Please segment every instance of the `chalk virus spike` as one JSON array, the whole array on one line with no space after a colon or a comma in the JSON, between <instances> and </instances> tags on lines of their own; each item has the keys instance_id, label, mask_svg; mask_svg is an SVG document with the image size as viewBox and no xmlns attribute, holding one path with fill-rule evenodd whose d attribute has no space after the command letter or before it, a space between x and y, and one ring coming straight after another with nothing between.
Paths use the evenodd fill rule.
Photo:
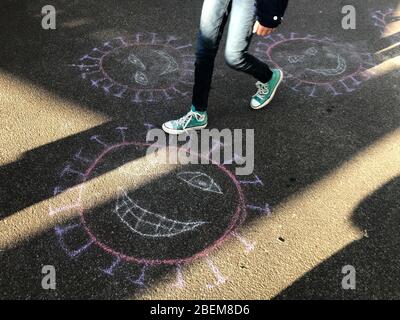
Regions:
<instances>
[{"instance_id":1,"label":"chalk virus spike","mask_svg":"<svg viewBox=\"0 0 400 320\"><path fill-rule=\"evenodd\" d=\"M83 149L81 148L73 157L74 160L77 160L82 162L83 163L91 163L94 162L90 159L82 155L82 153Z\"/></svg>"},{"instance_id":2,"label":"chalk virus spike","mask_svg":"<svg viewBox=\"0 0 400 320\"><path fill-rule=\"evenodd\" d=\"M169 95L167 89L163 89L162 92L166 100L171 100L172 98L173 97Z\"/></svg>"},{"instance_id":3,"label":"chalk virus spike","mask_svg":"<svg viewBox=\"0 0 400 320\"><path fill-rule=\"evenodd\" d=\"M92 79L90 80L91 86L96 87L94 88L98 88L100 87L100 83L108 79L104 78L101 78L99 79Z\"/></svg>"},{"instance_id":4,"label":"chalk virus spike","mask_svg":"<svg viewBox=\"0 0 400 320\"><path fill-rule=\"evenodd\" d=\"M352 92L356 90L356 88L352 87L350 87L346 84L345 79L342 79L338 81L343 85L343 86L348 93Z\"/></svg>"},{"instance_id":5,"label":"chalk virus spike","mask_svg":"<svg viewBox=\"0 0 400 320\"><path fill-rule=\"evenodd\" d=\"M231 233L233 234L232 235L241 242L244 246L247 253L253 251L255 247L256 243L255 241L250 241L245 238L237 232L235 231Z\"/></svg>"},{"instance_id":6,"label":"chalk virus spike","mask_svg":"<svg viewBox=\"0 0 400 320\"><path fill-rule=\"evenodd\" d=\"M128 44L125 39L124 37L120 36L115 38L114 39L120 42L121 46L125 47L125 46L129 45Z\"/></svg>"},{"instance_id":7,"label":"chalk virus spike","mask_svg":"<svg viewBox=\"0 0 400 320\"><path fill-rule=\"evenodd\" d=\"M192 47L192 44L185 44L187 45L178 46L180 47L175 47L176 50L180 50L190 48Z\"/></svg>"},{"instance_id":8,"label":"chalk virus spike","mask_svg":"<svg viewBox=\"0 0 400 320\"><path fill-rule=\"evenodd\" d=\"M124 126L126 127L117 127L116 129L119 133L121 136L122 142L125 142L126 141L126 137L125 133L128 129L128 127Z\"/></svg>"},{"instance_id":9,"label":"chalk virus spike","mask_svg":"<svg viewBox=\"0 0 400 320\"><path fill-rule=\"evenodd\" d=\"M141 42L141 37L145 35L144 34L139 32L137 33L136 33L131 37L134 39L134 43L136 44L140 44Z\"/></svg>"},{"instance_id":10,"label":"chalk virus spike","mask_svg":"<svg viewBox=\"0 0 400 320\"><path fill-rule=\"evenodd\" d=\"M157 39L158 35L159 34L152 32L154 33L150 33L151 37L151 44L154 45L161 44L165 42L163 39Z\"/></svg>"},{"instance_id":11,"label":"chalk virus spike","mask_svg":"<svg viewBox=\"0 0 400 320\"><path fill-rule=\"evenodd\" d=\"M112 83L107 84L109 85L104 85L102 86L103 90L106 95L110 94L110 92L111 88L115 85Z\"/></svg>"},{"instance_id":12,"label":"chalk virus spike","mask_svg":"<svg viewBox=\"0 0 400 320\"><path fill-rule=\"evenodd\" d=\"M179 94L181 96L188 96L189 94L189 92L188 91L184 92L181 91L174 86L172 86L171 89L175 92Z\"/></svg>"},{"instance_id":13,"label":"chalk virus spike","mask_svg":"<svg viewBox=\"0 0 400 320\"><path fill-rule=\"evenodd\" d=\"M178 79L179 83L186 85L192 85L195 83L191 81L187 81L183 79L179 79L179 81Z\"/></svg>"},{"instance_id":14,"label":"chalk virus spike","mask_svg":"<svg viewBox=\"0 0 400 320\"><path fill-rule=\"evenodd\" d=\"M102 59L100 58L91 56L88 54L86 54L79 59L81 61L88 60L99 61Z\"/></svg>"},{"instance_id":15,"label":"chalk virus spike","mask_svg":"<svg viewBox=\"0 0 400 320\"><path fill-rule=\"evenodd\" d=\"M262 41L258 41L257 44L256 50L261 50L259 51L264 53L266 48L267 49L270 47L270 44L266 42ZM266 47L264 49L260 49L261 45L262 47Z\"/></svg>"},{"instance_id":16,"label":"chalk virus spike","mask_svg":"<svg viewBox=\"0 0 400 320\"><path fill-rule=\"evenodd\" d=\"M274 35L279 38L281 40L286 40L287 38L281 33L276 34Z\"/></svg>"},{"instance_id":17,"label":"chalk virus spike","mask_svg":"<svg viewBox=\"0 0 400 320\"><path fill-rule=\"evenodd\" d=\"M229 159L224 160L224 164L229 165L229 164L233 164L234 162L238 162L243 160L243 158L235 153L234 153L232 157Z\"/></svg>"},{"instance_id":18,"label":"chalk virus spike","mask_svg":"<svg viewBox=\"0 0 400 320\"><path fill-rule=\"evenodd\" d=\"M65 212L70 211L74 209L79 209L81 208L81 204L78 200L78 202L65 206L54 209L50 206L49 209L49 215L52 216L53 216L62 212Z\"/></svg>"},{"instance_id":19,"label":"chalk virus spike","mask_svg":"<svg viewBox=\"0 0 400 320\"><path fill-rule=\"evenodd\" d=\"M94 64L90 65L82 64L76 65L78 64L67 64L67 66L74 67L80 68L78 69L81 71L89 71L91 67L92 68L98 68L99 66L99 64Z\"/></svg>"},{"instance_id":20,"label":"chalk virus spike","mask_svg":"<svg viewBox=\"0 0 400 320\"><path fill-rule=\"evenodd\" d=\"M268 36L263 37L264 41L269 41L273 43L276 43L277 42L272 35L268 35Z\"/></svg>"},{"instance_id":21,"label":"chalk virus spike","mask_svg":"<svg viewBox=\"0 0 400 320\"><path fill-rule=\"evenodd\" d=\"M118 268L120 265L122 261L123 260L119 257L116 257L113 261L111 265L107 268L99 268L100 270L101 271L106 274L112 276L114 275L114 270Z\"/></svg>"},{"instance_id":22,"label":"chalk virus spike","mask_svg":"<svg viewBox=\"0 0 400 320\"><path fill-rule=\"evenodd\" d=\"M99 135L93 135L95 136L91 136L90 139L92 141L94 141L98 143L106 148L109 146L108 144L101 140Z\"/></svg>"},{"instance_id":23,"label":"chalk virus spike","mask_svg":"<svg viewBox=\"0 0 400 320\"><path fill-rule=\"evenodd\" d=\"M182 268L179 264L177 267L176 265L176 282L172 285L174 288L178 288L181 289L185 287L185 282L183 276Z\"/></svg>"},{"instance_id":24,"label":"chalk virus spike","mask_svg":"<svg viewBox=\"0 0 400 320\"><path fill-rule=\"evenodd\" d=\"M300 81L298 82L293 86L289 86L291 90L292 89L294 91L299 92L299 90L300 92L299 87L303 85L303 82Z\"/></svg>"},{"instance_id":25,"label":"chalk virus spike","mask_svg":"<svg viewBox=\"0 0 400 320\"><path fill-rule=\"evenodd\" d=\"M213 284L207 284L207 288L211 289L215 287L223 284L226 282L226 278L224 277L220 271L214 264L212 260L208 258L206 258L206 261L210 269L213 273L216 279L216 282Z\"/></svg>"},{"instance_id":26,"label":"chalk virus spike","mask_svg":"<svg viewBox=\"0 0 400 320\"><path fill-rule=\"evenodd\" d=\"M146 100L148 102L155 102L156 100L154 96L154 91L149 91L148 94L148 96Z\"/></svg>"},{"instance_id":27,"label":"chalk virus spike","mask_svg":"<svg viewBox=\"0 0 400 320\"><path fill-rule=\"evenodd\" d=\"M217 140L213 139L212 140L212 145L211 149L208 153L206 157L206 158L210 158L214 152L215 153L216 151L220 152L223 147L224 149L224 143L221 142Z\"/></svg>"},{"instance_id":28,"label":"chalk virus spike","mask_svg":"<svg viewBox=\"0 0 400 320\"><path fill-rule=\"evenodd\" d=\"M118 86L119 89L115 90L118 91L112 95L116 97L118 98L122 98L125 93L127 92L128 88L127 86Z\"/></svg>"},{"instance_id":29,"label":"chalk virus spike","mask_svg":"<svg viewBox=\"0 0 400 320\"><path fill-rule=\"evenodd\" d=\"M92 51L102 53L100 54L104 54L107 52L103 52L105 51L99 49L99 48L96 47L92 49Z\"/></svg>"},{"instance_id":30,"label":"chalk virus spike","mask_svg":"<svg viewBox=\"0 0 400 320\"><path fill-rule=\"evenodd\" d=\"M261 179L256 175L254 175L254 180L244 180L240 181L239 180L240 184L247 185L257 185L264 186L264 185Z\"/></svg>"},{"instance_id":31,"label":"chalk virus spike","mask_svg":"<svg viewBox=\"0 0 400 320\"><path fill-rule=\"evenodd\" d=\"M60 186L56 186L53 191L53 196L55 196L61 193L65 190L64 188Z\"/></svg>"},{"instance_id":32,"label":"chalk virus spike","mask_svg":"<svg viewBox=\"0 0 400 320\"><path fill-rule=\"evenodd\" d=\"M60 178L67 176L74 175L82 177L84 176L84 173L79 171L75 169L69 164L61 171L60 176Z\"/></svg>"},{"instance_id":33,"label":"chalk virus spike","mask_svg":"<svg viewBox=\"0 0 400 320\"><path fill-rule=\"evenodd\" d=\"M146 265L144 265L141 270L140 274L138 278L129 277L128 280L132 283L138 286L143 287L145 286L145 274L147 270L148 266Z\"/></svg>"},{"instance_id":34,"label":"chalk virus spike","mask_svg":"<svg viewBox=\"0 0 400 320\"><path fill-rule=\"evenodd\" d=\"M146 131L148 131L156 127L155 126L155 125L151 123L144 123L144 128L145 126Z\"/></svg>"},{"instance_id":35,"label":"chalk virus spike","mask_svg":"<svg viewBox=\"0 0 400 320\"><path fill-rule=\"evenodd\" d=\"M74 224L72 225L68 225L65 227L56 226L55 230L56 234L58 237L59 244L60 246L70 258L75 258L79 256L90 248L90 247L94 242L95 241L91 239L87 242L81 246L75 249L71 249L65 244L64 240L65 234L71 232L75 229L81 227L81 225L79 224Z\"/></svg>"},{"instance_id":36,"label":"chalk virus spike","mask_svg":"<svg viewBox=\"0 0 400 320\"><path fill-rule=\"evenodd\" d=\"M329 92L330 91L331 91L333 96L343 95L342 94L342 93L336 90L336 89L333 85L332 83L326 83L325 86Z\"/></svg>"},{"instance_id":37,"label":"chalk virus spike","mask_svg":"<svg viewBox=\"0 0 400 320\"><path fill-rule=\"evenodd\" d=\"M113 49L113 47L110 42L111 41L107 41L103 43L103 48L106 48Z\"/></svg>"},{"instance_id":38,"label":"chalk virus spike","mask_svg":"<svg viewBox=\"0 0 400 320\"><path fill-rule=\"evenodd\" d=\"M317 88L317 86L315 83L313 86L312 84L312 88L311 86L309 97L316 97L315 93Z\"/></svg>"},{"instance_id":39,"label":"chalk virus spike","mask_svg":"<svg viewBox=\"0 0 400 320\"><path fill-rule=\"evenodd\" d=\"M171 35L167 37L166 44L168 45L172 44L170 43L176 41L179 39L175 36L171 36Z\"/></svg>"},{"instance_id":40,"label":"chalk virus spike","mask_svg":"<svg viewBox=\"0 0 400 320\"><path fill-rule=\"evenodd\" d=\"M267 216L271 216L272 212L270 207L269 204L266 203L263 207L255 205L247 205L246 207L252 210L262 213L262 214Z\"/></svg>"},{"instance_id":41,"label":"chalk virus spike","mask_svg":"<svg viewBox=\"0 0 400 320\"><path fill-rule=\"evenodd\" d=\"M315 39L316 37L316 35L311 34L307 34L305 37L305 39Z\"/></svg>"},{"instance_id":42,"label":"chalk virus spike","mask_svg":"<svg viewBox=\"0 0 400 320\"><path fill-rule=\"evenodd\" d=\"M141 95L143 91L141 90L137 90L136 92L135 90L133 97L132 95L131 102L132 102L136 104L140 103L142 102Z\"/></svg>"},{"instance_id":43,"label":"chalk virus spike","mask_svg":"<svg viewBox=\"0 0 400 320\"><path fill-rule=\"evenodd\" d=\"M101 73L100 70L95 70L93 71L85 72L81 73L81 78L84 79L88 79L88 76L95 74L99 74ZM91 84L92 82L93 78L92 80L91 78Z\"/></svg>"}]
</instances>

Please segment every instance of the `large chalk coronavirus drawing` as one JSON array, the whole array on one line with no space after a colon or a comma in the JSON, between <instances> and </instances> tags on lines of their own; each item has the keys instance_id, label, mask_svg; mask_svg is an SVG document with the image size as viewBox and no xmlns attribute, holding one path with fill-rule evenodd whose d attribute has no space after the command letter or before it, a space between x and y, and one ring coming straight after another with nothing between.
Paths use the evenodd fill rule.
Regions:
<instances>
[{"instance_id":1,"label":"large chalk coronavirus drawing","mask_svg":"<svg viewBox=\"0 0 400 320\"><path fill-rule=\"evenodd\" d=\"M81 57L78 63L69 65L78 69L82 79L88 81L93 88L102 90L107 95L119 98L126 98L136 104L146 102L152 103L188 95L191 89L193 78L194 56L192 52L192 45L181 41L178 37L172 36L162 37L155 33L136 33L129 37L117 37L100 45Z\"/></svg>"},{"instance_id":2,"label":"large chalk coronavirus drawing","mask_svg":"<svg viewBox=\"0 0 400 320\"><path fill-rule=\"evenodd\" d=\"M352 92L358 89L363 83L371 78L370 68L375 65L372 53L359 52L352 44L341 44L327 37L319 38L313 35L302 36L296 33L292 33L288 35L280 34L275 34L264 37L256 43L255 51L255 55L262 60L268 63L270 66L282 69L284 73L284 80L289 88L296 92L302 93L311 97L316 97L327 93L336 96Z\"/></svg>"},{"instance_id":3,"label":"large chalk coronavirus drawing","mask_svg":"<svg viewBox=\"0 0 400 320\"><path fill-rule=\"evenodd\" d=\"M206 285L210 288L224 283L226 279L209 255L228 239L233 237L240 241L248 252L254 249L255 243L246 239L240 234L239 229L247 217L248 211L268 216L272 213L268 204L258 205L246 204L245 189L262 187L263 183L257 175L246 180L236 177L229 167L234 165L235 155L224 164L214 163L209 154L194 154L201 160L209 161L208 165L194 164L160 166L151 162L143 162L149 143L128 139L126 127L119 127L116 131L120 137L117 141L109 142L97 135L91 138L94 147L89 148L90 152L80 149L60 173L60 183L54 190L54 196L67 191L74 193L71 203L49 210L52 216L68 212L76 218L62 223L54 229L60 246L70 258L77 258L95 248L96 256L102 256L98 263L98 269L107 275L113 276L128 265L138 268L135 274L127 274L125 278L134 284L140 286L146 286L148 269L162 266L176 269L177 287L184 287L183 267L197 259L204 259L216 279L214 283ZM182 150L193 155L193 150ZM214 146L224 146L217 141ZM109 256L108 263L103 259Z\"/></svg>"}]
</instances>

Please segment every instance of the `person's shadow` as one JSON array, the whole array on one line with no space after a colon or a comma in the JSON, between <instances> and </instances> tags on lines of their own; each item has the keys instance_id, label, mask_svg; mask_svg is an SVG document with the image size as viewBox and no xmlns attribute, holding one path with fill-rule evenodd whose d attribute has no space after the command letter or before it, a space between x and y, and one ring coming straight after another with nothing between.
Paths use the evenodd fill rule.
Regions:
<instances>
[{"instance_id":1,"label":"person's shadow","mask_svg":"<svg viewBox=\"0 0 400 320\"><path fill-rule=\"evenodd\" d=\"M355 211L352 219L355 225L366 232L366 236L359 240L354 242L306 274L278 295L274 299L400 299L400 177L397 177L383 186L363 201ZM347 265L354 266L356 273L356 290L343 290L342 285L342 279L347 274L342 274L342 268Z\"/></svg>"}]
</instances>

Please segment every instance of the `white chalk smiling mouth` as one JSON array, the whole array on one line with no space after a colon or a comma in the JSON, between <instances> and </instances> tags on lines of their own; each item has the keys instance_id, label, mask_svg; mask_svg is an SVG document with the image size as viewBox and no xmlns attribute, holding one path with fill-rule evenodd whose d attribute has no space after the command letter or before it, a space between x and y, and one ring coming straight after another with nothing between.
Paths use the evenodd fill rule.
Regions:
<instances>
[{"instance_id":1,"label":"white chalk smiling mouth","mask_svg":"<svg viewBox=\"0 0 400 320\"><path fill-rule=\"evenodd\" d=\"M326 76L334 76L339 75L345 72L347 67L346 61L339 55L337 55L337 67L332 69L312 69L308 68L305 70Z\"/></svg>"},{"instance_id":2,"label":"white chalk smiling mouth","mask_svg":"<svg viewBox=\"0 0 400 320\"><path fill-rule=\"evenodd\" d=\"M206 223L202 221L192 222L182 222L177 220L173 220L161 215L149 211L141 207L130 198L124 190L116 203L115 212L125 225L134 232L142 236L156 238L172 237L179 234L193 230Z\"/></svg>"}]
</instances>

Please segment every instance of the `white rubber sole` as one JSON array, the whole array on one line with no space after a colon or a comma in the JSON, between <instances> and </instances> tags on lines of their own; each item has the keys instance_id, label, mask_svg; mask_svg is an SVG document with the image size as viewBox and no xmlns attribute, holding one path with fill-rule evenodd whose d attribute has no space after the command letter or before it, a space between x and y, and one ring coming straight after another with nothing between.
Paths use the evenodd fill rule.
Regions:
<instances>
[{"instance_id":1,"label":"white rubber sole","mask_svg":"<svg viewBox=\"0 0 400 320\"><path fill-rule=\"evenodd\" d=\"M256 107L253 107L250 102L250 107L255 110L258 110L268 105L272 100L273 99L276 92L283 79L283 73L280 69L279 71L281 75L280 79L278 83L275 87L275 88L271 95L269 99L267 100L262 104Z\"/></svg>"},{"instance_id":2,"label":"white rubber sole","mask_svg":"<svg viewBox=\"0 0 400 320\"><path fill-rule=\"evenodd\" d=\"M190 128L183 130L181 130L171 129L165 126L163 123L162 128L166 133L171 134L177 135L180 134L190 131L198 130L203 129L207 127L207 124L200 126Z\"/></svg>"}]
</instances>

